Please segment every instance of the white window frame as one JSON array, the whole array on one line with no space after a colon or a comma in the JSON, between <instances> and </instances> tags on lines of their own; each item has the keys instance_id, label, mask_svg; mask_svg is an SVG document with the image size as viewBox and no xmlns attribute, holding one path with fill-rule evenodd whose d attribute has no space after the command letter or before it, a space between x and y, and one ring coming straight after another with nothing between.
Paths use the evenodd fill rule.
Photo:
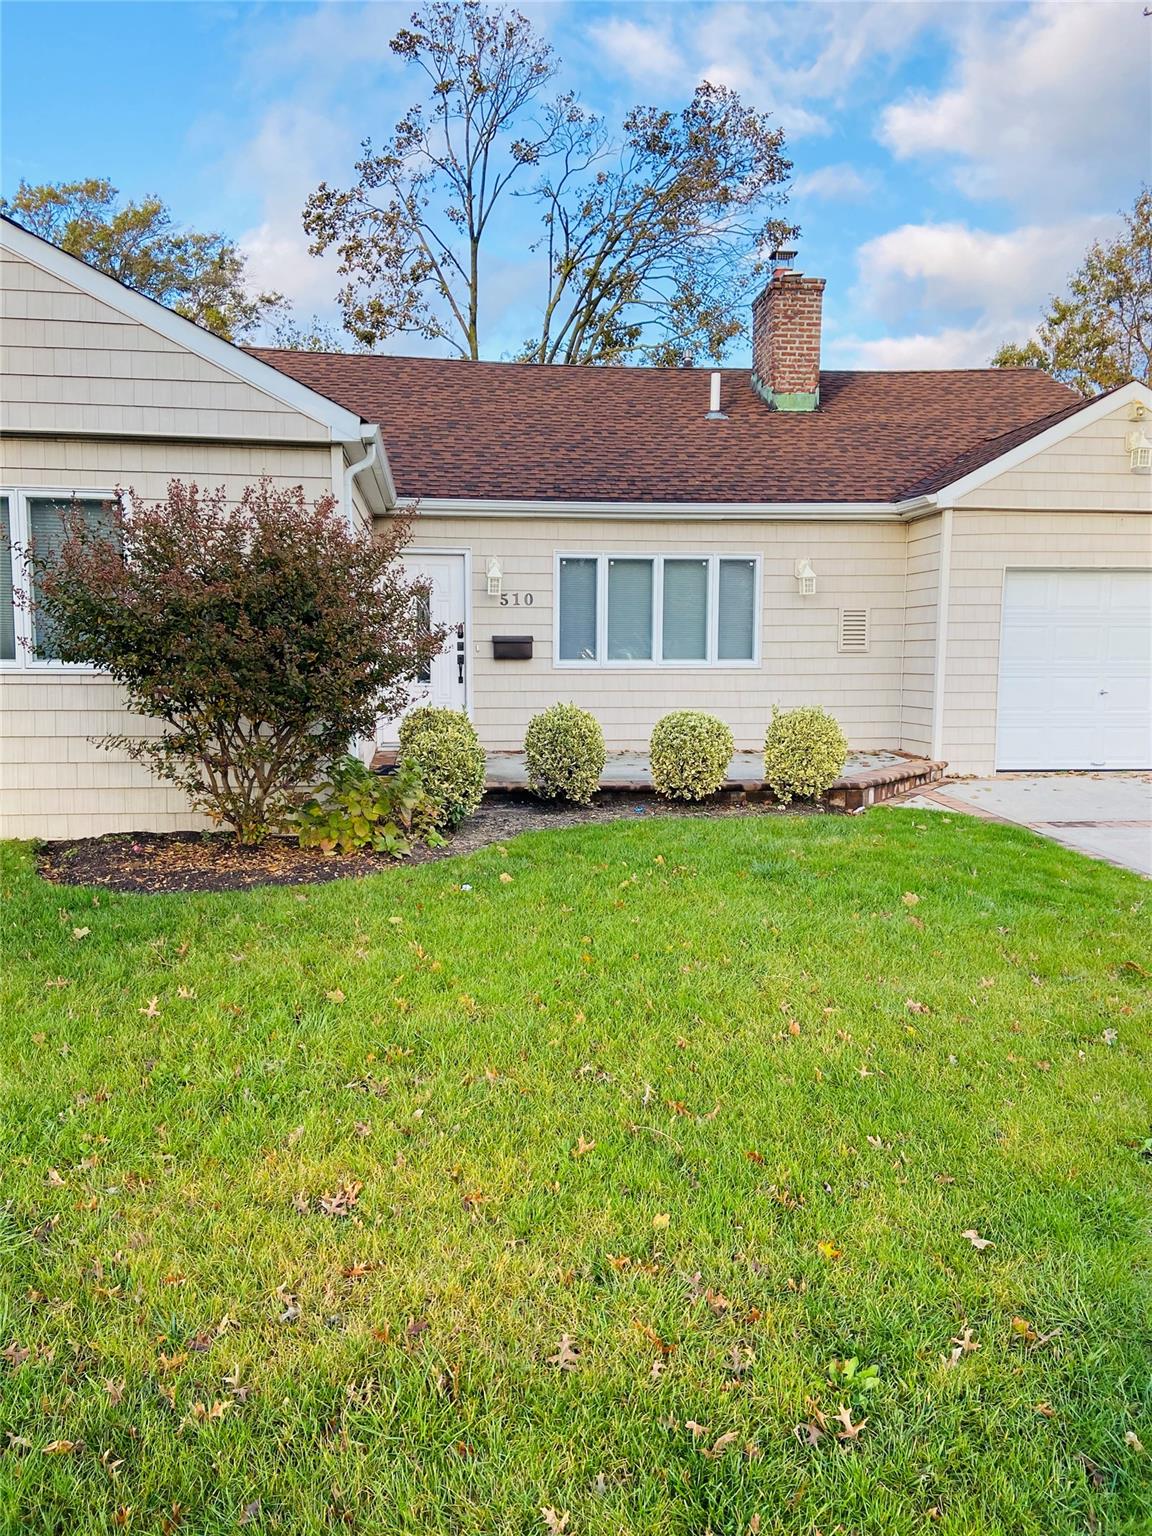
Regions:
<instances>
[{"instance_id":1,"label":"white window frame","mask_svg":"<svg viewBox=\"0 0 1152 1536\"><path fill-rule=\"evenodd\" d=\"M36 657L32 649L34 639L32 615L28 607L15 599L15 593L22 587L25 572L11 551L16 659L0 659L0 674L25 673L99 676L100 670L90 665ZM0 498L6 498L9 506L10 538L13 546L26 549L30 539L28 505L29 500L95 500L114 503L117 499L116 490L108 488L0 485Z\"/></svg>"},{"instance_id":2,"label":"white window frame","mask_svg":"<svg viewBox=\"0 0 1152 1536\"><path fill-rule=\"evenodd\" d=\"M660 551L615 549L611 551L595 550L557 550L554 555L553 584L553 669L558 670L669 670L714 671L718 669L756 670L762 667L761 631L763 598L761 555L736 551ZM653 561L653 613L652 660L629 659L611 660L607 658L607 627L608 561L613 559ZM701 660L662 659L663 621L663 567L665 561L702 561L708 563L708 592L707 657ZM595 560L597 564L597 659L560 659L560 573L562 560ZM751 563L754 569L753 654L750 659L724 659L718 657L719 605L718 601L720 562L727 560Z\"/></svg>"}]
</instances>

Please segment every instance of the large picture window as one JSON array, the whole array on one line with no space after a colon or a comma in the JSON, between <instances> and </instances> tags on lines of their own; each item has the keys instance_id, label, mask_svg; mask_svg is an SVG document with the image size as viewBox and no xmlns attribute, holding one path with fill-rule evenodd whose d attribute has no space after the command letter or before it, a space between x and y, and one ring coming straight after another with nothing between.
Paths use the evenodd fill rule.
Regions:
<instances>
[{"instance_id":1,"label":"large picture window","mask_svg":"<svg viewBox=\"0 0 1152 1536\"><path fill-rule=\"evenodd\" d=\"M43 622L35 610L35 591L32 611L16 601L16 590L22 583L15 550L32 546L42 553L56 553L63 544L66 516L75 510L91 527L109 527L112 493L60 492L9 489L0 491L0 666L31 667L62 664L53 661L51 635L44 630ZM39 647L45 654L35 654Z\"/></svg>"},{"instance_id":2,"label":"large picture window","mask_svg":"<svg viewBox=\"0 0 1152 1536\"><path fill-rule=\"evenodd\" d=\"M757 661L759 559L713 555L561 555L557 563L556 662L563 665L667 666L754 665Z\"/></svg>"}]
</instances>

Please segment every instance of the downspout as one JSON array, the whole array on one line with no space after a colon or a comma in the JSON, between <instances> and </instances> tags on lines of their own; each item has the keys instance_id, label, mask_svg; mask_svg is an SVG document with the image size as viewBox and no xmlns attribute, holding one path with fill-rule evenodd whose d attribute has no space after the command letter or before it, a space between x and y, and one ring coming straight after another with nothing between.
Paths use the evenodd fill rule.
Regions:
<instances>
[{"instance_id":1,"label":"downspout","mask_svg":"<svg viewBox=\"0 0 1152 1536\"><path fill-rule=\"evenodd\" d=\"M364 471L373 467L376 462L378 453L378 429L374 427L362 434L362 442L369 444L366 454L359 460L345 467L343 485L343 504L350 531L354 533L358 532L353 499L353 483Z\"/></svg>"},{"instance_id":2,"label":"downspout","mask_svg":"<svg viewBox=\"0 0 1152 1536\"><path fill-rule=\"evenodd\" d=\"M353 498L353 486L355 481L363 472L372 468L377 460L379 438L377 429L373 427L370 434L366 428L360 441L370 444L364 456L353 464L346 466L343 479L343 503L349 530L355 537L360 531L356 517ZM366 765L370 765L375 752L376 742L374 737L356 737L350 745L350 752Z\"/></svg>"},{"instance_id":3,"label":"downspout","mask_svg":"<svg viewBox=\"0 0 1152 1536\"><path fill-rule=\"evenodd\" d=\"M953 509L949 506L942 509L941 518L934 672L930 757L937 762L943 759L944 722L944 699L947 665L948 619L950 603L950 588Z\"/></svg>"}]
</instances>

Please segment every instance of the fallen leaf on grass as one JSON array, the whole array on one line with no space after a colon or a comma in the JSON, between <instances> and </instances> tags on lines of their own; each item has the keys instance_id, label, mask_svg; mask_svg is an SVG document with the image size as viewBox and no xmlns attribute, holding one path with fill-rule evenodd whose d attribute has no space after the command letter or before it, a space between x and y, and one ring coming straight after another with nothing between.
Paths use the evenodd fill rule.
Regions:
<instances>
[{"instance_id":1,"label":"fallen leaf on grass","mask_svg":"<svg viewBox=\"0 0 1152 1536\"><path fill-rule=\"evenodd\" d=\"M260 1518L262 1508L260 1499L255 1499L245 1506L238 1518L238 1523L242 1525Z\"/></svg>"},{"instance_id":2,"label":"fallen leaf on grass","mask_svg":"<svg viewBox=\"0 0 1152 1536\"><path fill-rule=\"evenodd\" d=\"M560 1536L569 1530L570 1515L568 1511L561 1512L550 1506L541 1506L540 1513L546 1529L553 1536Z\"/></svg>"},{"instance_id":3,"label":"fallen leaf on grass","mask_svg":"<svg viewBox=\"0 0 1152 1536\"><path fill-rule=\"evenodd\" d=\"M562 1371L574 1371L579 1368L580 1360L579 1351L568 1334L564 1333L561 1337L556 1352L547 1359L547 1363Z\"/></svg>"},{"instance_id":4,"label":"fallen leaf on grass","mask_svg":"<svg viewBox=\"0 0 1152 1536\"><path fill-rule=\"evenodd\" d=\"M513 882L513 876L506 871L500 873L499 880L501 884L509 884Z\"/></svg>"},{"instance_id":5,"label":"fallen leaf on grass","mask_svg":"<svg viewBox=\"0 0 1152 1536\"><path fill-rule=\"evenodd\" d=\"M90 935L91 931L90 927L75 927L72 931L72 936L74 940L79 941Z\"/></svg>"},{"instance_id":6,"label":"fallen leaf on grass","mask_svg":"<svg viewBox=\"0 0 1152 1536\"><path fill-rule=\"evenodd\" d=\"M1144 1447L1137 1434L1133 1430L1125 1431L1124 1440L1125 1444L1132 1450L1138 1454L1143 1453Z\"/></svg>"},{"instance_id":7,"label":"fallen leaf on grass","mask_svg":"<svg viewBox=\"0 0 1152 1536\"><path fill-rule=\"evenodd\" d=\"M43 1448L43 1453L53 1455L70 1453L83 1443L62 1438L48 1442Z\"/></svg>"},{"instance_id":8,"label":"fallen leaf on grass","mask_svg":"<svg viewBox=\"0 0 1152 1536\"><path fill-rule=\"evenodd\" d=\"M335 1004L343 1003L346 999L346 995L341 988L334 988L325 993L327 1000Z\"/></svg>"},{"instance_id":9,"label":"fallen leaf on grass","mask_svg":"<svg viewBox=\"0 0 1152 1536\"><path fill-rule=\"evenodd\" d=\"M596 1144L595 1140L586 1140L582 1134L578 1136L578 1141L572 1149L570 1155L574 1158L580 1158L596 1148Z\"/></svg>"},{"instance_id":10,"label":"fallen leaf on grass","mask_svg":"<svg viewBox=\"0 0 1152 1536\"><path fill-rule=\"evenodd\" d=\"M654 1216L652 1220L652 1225L654 1229L658 1231L667 1229L670 1222L670 1215L667 1213L662 1213Z\"/></svg>"},{"instance_id":11,"label":"fallen leaf on grass","mask_svg":"<svg viewBox=\"0 0 1152 1536\"><path fill-rule=\"evenodd\" d=\"M830 1262L838 1259L843 1256L843 1250L837 1246L834 1242L826 1240L817 1244L817 1250L823 1258Z\"/></svg>"},{"instance_id":12,"label":"fallen leaf on grass","mask_svg":"<svg viewBox=\"0 0 1152 1536\"><path fill-rule=\"evenodd\" d=\"M147 1007L142 1007L137 1011L146 1017L151 1018L159 1017L161 1012L158 1006L158 996L153 995L149 1000Z\"/></svg>"},{"instance_id":13,"label":"fallen leaf on grass","mask_svg":"<svg viewBox=\"0 0 1152 1536\"><path fill-rule=\"evenodd\" d=\"M909 891L903 894L902 899L903 904L910 907L918 904L920 900L919 894Z\"/></svg>"},{"instance_id":14,"label":"fallen leaf on grass","mask_svg":"<svg viewBox=\"0 0 1152 1536\"><path fill-rule=\"evenodd\" d=\"M966 1239L978 1250L982 1250L990 1246L994 1246L994 1242L981 1236L977 1230L973 1229L967 1229L961 1233L961 1236Z\"/></svg>"},{"instance_id":15,"label":"fallen leaf on grass","mask_svg":"<svg viewBox=\"0 0 1152 1536\"><path fill-rule=\"evenodd\" d=\"M850 1408L842 1404L833 1418L843 1426L841 1430L837 1432L837 1438L844 1443L853 1442L858 1438L869 1420L863 1419L857 1424L853 1423Z\"/></svg>"},{"instance_id":16,"label":"fallen leaf on grass","mask_svg":"<svg viewBox=\"0 0 1152 1536\"><path fill-rule=\"evenodd\" d=\"M362 1180L347 1180L340 1183L334 1193L321 1194L318 1204L322 1213L328 1216L342 1218L349 1216L358 1202L363 1186Z\"/></svg>"},{"instance_id":17,"label":"fallen leaf on grass","mask_svg":"<svg viewBox=\"0 0 1152 1536\"><path fill-rule=\"evenodd\" d=\"M738 1432L732 1431L718 1437L711 1446L702 1449L701 1454L709 1459L719 1459L731 1445L739 1439Z\"/></svg>"},{"instance_id":18,"label":"fallen leaf on grass","mask_svg":"<svg viewBox=\"0 0 1152 1536\"><path fill-rule=\"evenodd\" d=\"M981 1345L974 1339L972 1328L967 1327L962 1330L961 1334L951 1340L953 1347L949 1355L942 1357L943 1363L948 1366L955 1366L964 1355L978 1351Z\"/></svg>"}]
</instances>

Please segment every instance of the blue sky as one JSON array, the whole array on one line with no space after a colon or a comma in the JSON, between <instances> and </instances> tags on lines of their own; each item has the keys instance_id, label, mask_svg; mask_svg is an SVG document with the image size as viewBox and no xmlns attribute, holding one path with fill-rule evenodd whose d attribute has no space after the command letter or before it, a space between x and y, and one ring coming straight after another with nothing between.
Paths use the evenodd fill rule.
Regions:
<instances>
[{"instance_id":1,"label":"blue sky","mask_svg":"<svg viewBox=\"0 0 1152 1536\"><path fill-rule=\"evenodd\" d=\"M1024 336L1093 238L1111 233L1152 169L1152 25L1139 0L1052 0L1038 4L957 4L912 0L763 0L759 4L605 3L522 4L565 61L562 82L613 119L638 102L681 105L701 77L726 83L784 124L795 169L789 215L802 226L800 267L826 277L825 363L829 367L979 367L1002 339ZM417 90L387 46L413 6L387 3L62 3L10 0L3 7L0 185L107 175L129 197L156 191L192 226L219 228L241 240L257 280L287 292L302 314L335 318L333 268L307 254L299 210L318 180L346 185L360 139L383 136ZM531 331L534 291L527 224L510 204L499 249L493 252L483 333L486 356L500 357Z\"/></svg>"}]
</instances>

